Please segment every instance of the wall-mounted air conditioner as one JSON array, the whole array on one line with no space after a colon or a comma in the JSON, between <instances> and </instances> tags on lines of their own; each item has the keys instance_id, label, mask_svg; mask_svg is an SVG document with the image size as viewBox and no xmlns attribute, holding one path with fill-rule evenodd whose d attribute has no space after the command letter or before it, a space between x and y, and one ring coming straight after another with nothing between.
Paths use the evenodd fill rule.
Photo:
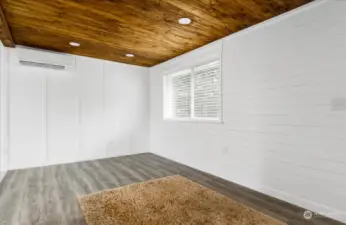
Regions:
<instances>
[{"instance_id":1,"label":"wall-mounted air conditioner","mask_svg":"<svg viewBox=\"0 0 346 225\"><path fill-rule=\"evenodd\" d=\"M20 46L15 49L18 57L18 61L20 65L37 67L61 70L66 70L72 68L74 65L74 57L71 55L42 50L35 49L23 47Z\"/></svg>"}]
</instances>

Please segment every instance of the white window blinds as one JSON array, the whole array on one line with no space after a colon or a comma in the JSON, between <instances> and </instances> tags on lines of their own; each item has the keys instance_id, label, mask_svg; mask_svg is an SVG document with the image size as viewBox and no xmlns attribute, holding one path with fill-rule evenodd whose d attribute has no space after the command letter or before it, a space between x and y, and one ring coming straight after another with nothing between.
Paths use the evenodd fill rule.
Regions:
<instances>
[{"instance_id":1,"label":"white window blinds","mask_svg":"<svg viewBox=\"0 0 346 225\"><path fill-rule=\"evenodd\" d=\"M169 119L186 120L206 120L221 121L221 86L220 63L218 60L217 61L193 68L169 75L165 77L165 85L164 89L165 91L164 103L165 109L165 118Z\"/></svg>"},{"instance_id":2,"label":"white window blinds","mask_svg":"<svg viewBox=\"0 0 346 225\"><path fill-rule=\"evenodd\" d=\"M194 78L193 76L194 84L194 117L199 118L220 119L220 66L218 61L209 64L194 68Z\"/></svg>"},{"instance_id":3,"label":"white window blinds","mask_svg":"<svg viewBox=\"0 0 346 225\"><path fill-rule=\"evenodd\" d=\"M173 117L178 118L190 118L191 116L191 70L188 70L172 75L171 79L172 91L172 109Z\"/></svg>"}]
</instances>

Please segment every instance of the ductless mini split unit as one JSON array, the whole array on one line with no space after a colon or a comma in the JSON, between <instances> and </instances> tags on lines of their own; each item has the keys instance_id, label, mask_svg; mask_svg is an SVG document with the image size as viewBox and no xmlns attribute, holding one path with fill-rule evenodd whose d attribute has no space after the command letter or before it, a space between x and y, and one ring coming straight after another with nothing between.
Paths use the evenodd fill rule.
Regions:
<instances>
[{"instance_id":1,"label":"ductless mini split unit","mask_svg":"<svg viewBox=\"0 0 346 225\"><path fill-rule=\"evenodd\" d=\"M59 70L66 70L72 68L74 65L74 57L71 55L59 53L48 51L35 49L23 47L18 47L15 49L18 57L19 64L24 66L28 66L45 68Z\"/></svg>"}]
</instances>

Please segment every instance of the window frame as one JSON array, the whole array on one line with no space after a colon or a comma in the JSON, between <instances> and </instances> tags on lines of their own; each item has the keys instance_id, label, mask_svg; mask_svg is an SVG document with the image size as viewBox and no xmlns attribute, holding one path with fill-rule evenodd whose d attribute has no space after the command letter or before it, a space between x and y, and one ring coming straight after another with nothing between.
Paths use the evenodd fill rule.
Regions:
<instances>
[{"instance_id":1,"label":"window frame","mask_svg":"<svg viewBox=\"0 0 346 225\"><path fill-rule=\"evenodd\" d=\"M188 67L166 73L163 77L163 120L170 122L194 122L201 123L199 122L212 123L223 123L223 82L222 63L222 59L215 59L213 60L209 60L206 62L201 63ZM195 69L201 67L211 64L217 62L218 62L219 72L218 86L219 88L219 118L210 118L196 117L194 107L195 106L194 101L194 95L195 97L194 89L195 85L194 80ZM185 71L191 71L191 96L190 105L191 113L190 117L185 118L175 117L171 116L171 99L170 92L171 94L170 85L170 81L172 76L177 75Z\"/></svg>"}]
</instances>

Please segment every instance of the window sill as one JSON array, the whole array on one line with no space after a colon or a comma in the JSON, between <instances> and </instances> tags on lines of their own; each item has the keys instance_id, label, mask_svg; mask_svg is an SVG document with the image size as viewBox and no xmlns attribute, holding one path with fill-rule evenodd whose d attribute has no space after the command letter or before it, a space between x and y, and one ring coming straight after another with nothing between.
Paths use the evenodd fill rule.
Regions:
<instances>
[{"instance_id":1,"label":"window sill","mask_svg":"<svg viewBox=\"0 0 346 225\"><path fill-rule=\"evenodd\" d=\"M192 123L210 123L219 124L223 124L223 121L218 119L191 119L175 118L164 118L163 121L166 122L175 122Z\"/></svg>"}]
</instances>

